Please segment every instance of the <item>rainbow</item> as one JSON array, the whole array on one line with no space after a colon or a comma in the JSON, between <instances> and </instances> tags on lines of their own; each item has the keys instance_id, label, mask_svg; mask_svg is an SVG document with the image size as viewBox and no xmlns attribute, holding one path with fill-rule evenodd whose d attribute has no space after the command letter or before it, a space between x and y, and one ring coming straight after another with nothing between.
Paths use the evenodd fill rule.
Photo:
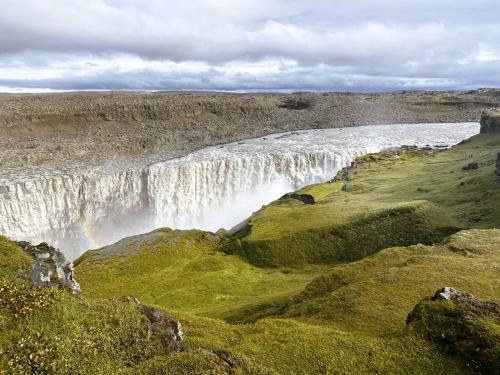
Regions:
<instances>
[{"instance_id":1,"label":"rainbow","mask_svg":"<svg viewBox=\"0 0 500 375\"><path fill-rule=\"evenodd\" d=\"M93 229L91 224L87 223L86 219L80 218L78 224L80 228L81 232L85 238L91 250L92 249L96 249L102 247L101 241L98 238Z\"/></svg>"}]
</instances>

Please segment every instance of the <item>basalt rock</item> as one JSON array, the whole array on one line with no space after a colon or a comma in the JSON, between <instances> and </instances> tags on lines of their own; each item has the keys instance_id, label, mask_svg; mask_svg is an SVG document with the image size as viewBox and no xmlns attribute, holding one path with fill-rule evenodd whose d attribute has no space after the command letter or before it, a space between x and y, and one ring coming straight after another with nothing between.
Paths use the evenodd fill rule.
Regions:
<instances>
[{"instance_id":1,"label":"basalt rock","mask_svg":"<svg viewBox=\"0 0 500 375\"><path fill-rule=\"evenodd\" d=\"M500 316L500 303L493 301L485 301L477 299L472 295L449 287L445 287L437 291L434 295L419 302L408 316L406 321L410 329L422 335L429 340L441 346L444 351L456 355L466 362L467 366L478 373L487 374L498 374L500 367Z\"/></svg>"},{"instance_id":2,"label":"basalt rock","mask_svg":"<svg viewBox=\"0 0 500 375\"><path fill-rule=\"evenodd\" d=\"M304 203L305 204L315 204L315 200L313 196L308 194L302 194L290 193L292 194L287 194L282 197L281 199L295 199L300 201Z\"/></svg>"},{"instance_id":3,"label":"basalt rock","mask_svg":"<svg viewBox=\"0 0 500 375\"><path fill-rule=\"evenodd\" d=\"M481 124L480 133L500 133L500 111L496 110L497 111L488 111L483 113L481 117L480 124Z\"/></svg>"},{"instance_id":4,"label":"basalt rock","mask_svg":"<svg viewBox=\"0 0 500 375\"><path fill-rule=\"evenodd\" d=\"M180 322L158 308L144 304L134 297L128 296L122 298L122 301L135 304L141 313L147 318L148 324L148 339L158 339L163 345L166 348L171 352L176 352L180 351L180 342L184 339L184 334Z\"/></svg>"},{"instance_id":5,"label":"basalt rock","mask_svg":"<svg viewBox=\"0 0 500 375\"><path fill-rule=\"evenodd\" d=\"M469 163L461 169L466 170L474 170L479 168L479 164L476 162L469 162Z\"/></svg>"},{"instance_id":6,"label":"basalt rock","mask_svg":"<svg viewBox=\"0 0 500 375\"><path fill-rule=\"evenodd\" d=\"M459 291L459 290L449 287L445 287L436 291L434 295L431 298L432 301L441 300L454 300L466 298L468 299L472 299L474 298L471 294Z\"/></svg>"},{"instance_id":7,"label":"basalt rock","mask_svg":"<svg viewBox=\"0 0 500 375\"><path fill-rule=\"evenodd\" d=\"M283 102L278 105L278 107L283 108L294 110L302 110L310 108L313 105L312 100L310 95L306 96L296 95L295 96L287 97Z\"/></svg>"},{"instance_id":8,"label":"basalt rock","mask_svg":"<svg viewBox=\"0 0 500 375\"><path fill-rule=\"evenodd\" d=\"M57 249L44 242L35 246L28 242L24 241L16 242L27 254L33 258L33 263L27 275L34 284L39 287L60 288L68 288L74 295L81 296L81 291L80 286L74 277L73 268L73 264L67 261L63 254Z\"/></svg>"}]
</instances>

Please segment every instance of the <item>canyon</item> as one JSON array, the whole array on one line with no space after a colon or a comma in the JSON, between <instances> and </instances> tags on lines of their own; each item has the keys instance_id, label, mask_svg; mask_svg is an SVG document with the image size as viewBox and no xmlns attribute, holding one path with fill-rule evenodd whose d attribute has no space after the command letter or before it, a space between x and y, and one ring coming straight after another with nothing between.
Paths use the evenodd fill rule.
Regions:
<instances>
[{"instance_id":1,"label":"canyon","mask_svg":"<svg viewBox=\"0 0 500 375\"><path fill-rule=\"evenodd\" d=\"M469 91L451 91L447 92L413 91L386 93L253 93L181 92L78 92L43 94L0 94L0 174L18 176L35 174L42 169L68 171L117 162L133 157L141 158L156 155L159 161L183 156L205 147L264 136L269 134L307 129L324 129L378 124L472 122L479 121L482 111L499 107L500 89L480 89Z\"/></svg>"},{"instance_id":2,"label":"canyon","mask_svg":"<svg viewBox=\"0 0 500 375\"><path fill-rule=\"evenodd\" d=\"M474 123L442 124L395 124L319 130L308 130L274 135L206 148L183 157L159 162L149 162L154 159L126 159L119 163L70 172L39 169L38 174L11 179L0 177L0 232L19 240L50 243L62 250L68 258L73 259L89 248L98 248L129 236L147 232L162 227L184 229L195 228L213 231L223 228L230 228L246 218L255 210L289 192L306 185L331 179L342 168L350 164L355 158L364 154L404 145L441 148L453 145L479 132L479 124Z\"/></svg>"}]
</instances>

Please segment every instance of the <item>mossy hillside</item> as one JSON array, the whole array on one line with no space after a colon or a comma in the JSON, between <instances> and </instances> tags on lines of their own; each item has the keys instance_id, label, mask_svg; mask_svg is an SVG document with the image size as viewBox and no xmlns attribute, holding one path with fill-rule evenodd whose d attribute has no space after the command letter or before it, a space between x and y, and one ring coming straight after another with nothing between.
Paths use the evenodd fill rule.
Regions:
<instances>
[{"instance_id":1,"label":"mossy hillside","mask_svg":"<svg viewBox=\"0 0 500 375\"><path fill-rule=\"evenodd\" d=\"M223 300L213 301L198 291L199 299L224 306L219 312L221 318L234 322L254 321L250 324L229 324L219 319L206 318L203 311L188 304L180 306L175 299L177 294L181 300L184 292L170 281L162 286L172 300L155 299L149 302L162 306L182 322L187 338L183 346L188 352L181 357L189 361L193 373L199 373L212 360L197 349L226 350L267 370L285 373L305 371L309 373L418 373L467 373L459 359L438 351L436 347L405 329L405 318L417 302L443 285L452 285L474 293L482 298L499 299L500 287L496 279L499 256L500 230L470 230L453 235L448 243L434 246L411 246L407 248L392 248L355 262L335 266L317 278L287 303L275 296L272 288L258 288L260 296L254 303L248 303L247 297L248 289L242 289L239 298L246 303L239 303L237 295L233 298L234 309L230 311ZM113 273L107 282L100 276L84 281L93 274L89 269L94 259L109 269L118 259L95 253L82 260L76 268L85 293L93 298L114 295L119 292L108 288L108 283L122 285L125 294L131 293L130 285L134 280L116 280ZM167 267L160 258L175 244L170 240L163 238L155 245L145 242L142 254L159 263L159 267ZM146 373L161 373L176 363L177 358L162 357L142 362L140 369ZM196 285L206 272L211 278L216 277L209 268L197 268L198 277L191 268L177 261L174 256L171 262L173 268L187 269L184 282ZM193 236L202 242L215 240L212 235L208 237L201 232L166 231L165 234L178 238ZM277 282L284 290L294 283L294 270L288 270ZM160 279L146 267L143 272L154 280ZM135 288L144 282L150 290L156 290L155 284L142 280ZM137 243L130 242L131 253L124 258L130 260ZM124 274L127 270L125 261L120 267ZM191 247L183 250L188 253L197 251ZM181 252L177 246L178 256L191 256ZM239 259L233 256L220 255L228 259ZM90 272L81 273L80 267ZM182 278L182 270L176 280ZM212 309L210 315L217 316ZM262 269L253 267L254 272Z\"/></svg>"},{"instance_id":2,"label":"mossy hillside","mask_svg":"<svg viewBox=\"0 0 500 375\"><path fill-rule=\"evenodd\" d=\"M500 365L500 304L494 301L479 300L472 296L467 295L451 300L438 300L431 298L426 298L416 305L407 318L407 322L411 330L420 334L430 340L437 343L447 352L464 358L468 366L480 373L489 374L499 373Z\"/></svg>"},{"instance_id":3,"label":"mossy hillside","mask_svg":"<svg viewBox=\"0 0 500 375\"><path fill-rule=\"evenodd\" d=\"M53 289L41 289L33 286L25 276L32 260L17 245L6 238L1 236L0 241L0 334L0 373L13 374L73 374L112 373L162 352L161 343L147 339L147 326L144 322L144 318L135 307L116 301L87 302L74 297L67 290Z\"/></svg>"},{"instance_id":4,"label":"mossy hillside","mask_svg":"<svg viewBox=\"0 0 500 375\"><path fill-rule=\"evenodd\" d=\"M448 150L425 152L407 152L398 156L390 153L368 156L359 159L359 166L350 173L348 180L309 186L297 192L314 196L317 203L313 205L306 205L295 199L281 199L266 206L252 216L248 222L250 233L244 236L230 237L226 245L227 251L243 255L255 264L270 266L294 265L299 266L307 262L328 263L356 259L355 251L348 260L331 254L344 254L359 243L363 243L363 234L372 229L371 244L364 244L365 251L361 256L377 251L385 247L415 243L431 243L443 238L459 228L488 228L500 226L500 193L498 177L494 175L496 153L500 147L500 134L481 134ZM462 168L472 161L478 162L479 169L466 170ZM414 209L409 215L415 214L412 219L402 207L422 207L430 210ZM379 219L385 215L393 219L387 223ZM414 230L415 221L419 223L422 231ZM405 232L410 236L399 236ZM346 237L345 231L351 232Z\"/></svg>"},{"instance_id":5,"label":"mossy hillside","mask_svg":"<svg viewBox=\"0 0 500 375\"><path fill-rule=\"evenodd\" d=\"M218 250L219 240L215 235L196 230L188 231L161 229L150 234L129 239L113 245L113 250L106 249L90 251L77 261L76 276L88 298L96 298L115 297L125 295L133 295L145 303L153 304L166 308L186 310L200 315L222 318L232 314L232 310L285 300L301 290L309 282L325 270L325 266L312 266L299 270L264 269L253 266L237 255L228 255Z\"/></svg>"},{"instance_id":6,"label":"mossy hillside","mask_svg":"<svg viewBox=\"0 0 500 375\"><path fill-rule=\"evenodd\" d=\"M498 265L500 261L500 229L489 230L466 230L453 235L447 243L433 246L419 245L386 249L371 256L355 262L336 266L311 282L303 291L284 304L260 310L247 318L254 320L259 317L272 315L282 317L291 317L314 324L333 325L347 331L360 331L383 334L399 332L404 329L406 316L411 309L424 297L431 294L440 287L450 285L458 289L467 291L482 299L500 300L500 283Z\"/></svg>"},{"instance_id":7,"label":"mossy hillside","mask_svg":"<svg viewBox=\"0 0 500 375\"><path fill-rule=\"evenodd\" d=\"M293 233L288 233L278 238L268 238L261 240L242 240L233 242L230 246L230 251L243 256L253 264L260 266L296 267L308 264L328 264L351 261L363 258L389 246L423 243L430 244L439 241L448 235L458 230L456 222L450 219L446 211L434 206L426 201L415 201L378 209L366 214L360 214L348 223L329 227L321 227ZM320 214L316 212L310 215Z\"/></svg>"},{"instance_id":8,"label":"mossy hillside","mask_svg":"<svg viewBox=\"0 0 500 375\"><path fill-rule=\"evenodd\" d=\"M10 278L14 276L27 269L31 264L31 258L19 247L14 243L4 236L0 236L0 280Z\"/></svg>"},{"instance_id":9,"label":"mossy hillside","mask_svg":"<svg viewBox=\"0 0 500 375\"><path fill-rule=\"evenodd\" d=\"M385 338L362 334L342 332L333 327L321 327L285 319L263 320L255 324L232 325L219 320L197 316L188 311L170 311L182 322L187 338L182 346L182 352L166 354L160 342L148 339L144 318L133 305L118 299L78 299L64 290L54 289L41 289L28 285L20 273L3 279L9 283L8 291L2 289L1 300L16 301L8 304L2 303L0 309L0 323L2 331L0 346L0 373L13 374L187 374L232 374L331 373L460 374L464 369L460 362L436 351L432 344L417 336L397 335ZM235 367L229 370L228 365L210 351L226 353ZM6 239L0 246L7 255L6 247L11 247L14 259L20 249ZM29 310L19 308L19 301L36 301ZM10 262L8 255L1 260L2 265ZM96 283L93 288L101 287Z\"/></svg>"},{"instance_id":10,"label":"mossy hillside","mask_svg":"<svg viewBox=\"0 0 500 375\"><path fill-rule=\"evenodd\" d=\"M234 325L218 320L196 316L178 311L176 315L184 324L187 339L184 344L187 349L201 347L216 350L223 348L229 351L278 374L418 374L468 374L460 359L440 353L437 347L418 336L404 333L386 336L379 336L363 333L342 331L333 326L322 326L310 324L292 319L264 319L252 324Z\"/></svg>"},{"instance_id":11,"label":"mossy hillside","mask_svg":"<svg viewBox=\"0 0 500 375\"><path fill-rule=\"evenodd\" d=\"M171 353L159 336L150 336L149 325L135 304L122 299L103 299L97 300L79 299L66 290L34 287L25 276L31 261L17 245L4 237L0 238L0 325L0 374L30 375L35 374L67 375L160 373L177 374L227 374L227 364L205 350L192 344L178 353ZM231 374L268 374L273 373L242 356L234 355L230 358L238 368L231 370Z\"/></svg>"}]
</instances>

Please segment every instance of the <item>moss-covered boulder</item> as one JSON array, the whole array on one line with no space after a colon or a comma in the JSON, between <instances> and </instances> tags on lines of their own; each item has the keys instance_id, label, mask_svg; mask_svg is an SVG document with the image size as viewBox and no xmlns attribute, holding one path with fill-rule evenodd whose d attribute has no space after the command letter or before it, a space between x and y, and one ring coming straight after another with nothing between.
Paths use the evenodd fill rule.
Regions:
<instances>
[{"instance_id":1,"label":"moss-covered boulder","mask_svg":"<svg viewBox=\"0 0 500 375\"><path fill-rule=\"evenodd\" d=\"M481 126L480 133L500 133L500 111L488 111L483 113L480 122Z\"/></svg>"},{"instance_id":2,"label":"moss-covered boulder","mask_svg":"<svg viewBox=\"0 0 500 375\"><path fill-rule=\"evenodd\" d=\"M158 308L144 304L134 297L128 296L119 299L122 301L136 306L136 308L145 316L147 323L147 337L150 339L157 339L166 348L171 352L176 352L180 351L180 344L184 337L184 334L180 322Z\"/></svg>"},{"instance_id":3,"label":"moss-covered boulder","mask_svg":"<svg viewBox=\"0 0 500 375\"><path fill-rule=\"evenodd\" d=\"M430 340L441 345L447 352L458 355L462 359L466 361L468 366L484 374L498 374L500 370L500 303L493 301L485 301L476 299L473 295L447 287L437 291L433 297L425 299L418 303L408 316L407 321L411 329L420 333Z\"/></svg>"}]
</instances>

